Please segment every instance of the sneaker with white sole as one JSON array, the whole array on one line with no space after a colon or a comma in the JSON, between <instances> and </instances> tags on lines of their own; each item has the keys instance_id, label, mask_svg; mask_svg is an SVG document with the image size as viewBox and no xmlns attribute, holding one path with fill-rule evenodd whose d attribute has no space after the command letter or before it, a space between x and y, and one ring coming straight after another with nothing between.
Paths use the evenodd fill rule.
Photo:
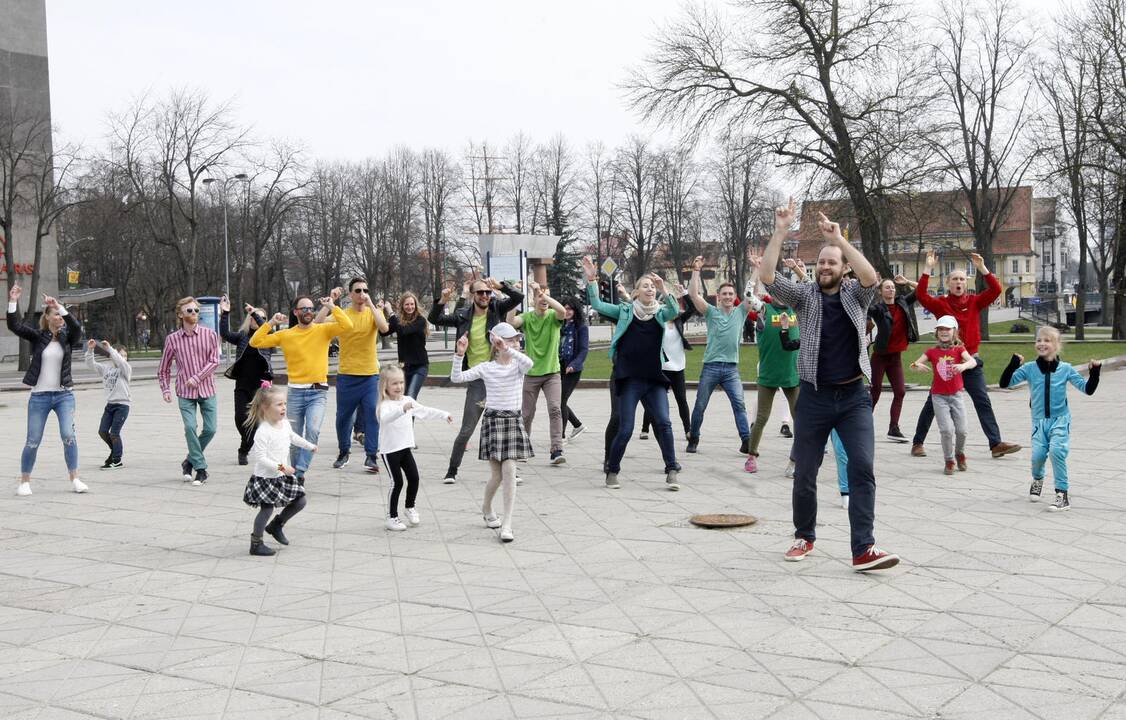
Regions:
<instances>
[{"instance_id":1,"label":"sneaker with white sole","mask_svg":"<svg viewBox=\"0 0 1126 720\"><path fill-rule=\"evenodd\" d=\"M86 493L89 487L78 478L74 478L72 481L73 491L76 493Z\"/></svg>"},{"instance_id":2,"label":"sneaker with white sole","mask_svg":"<svg viewBox=\"0 0 1126 720\"><path fill-rule=\"evenodd\" d=\"M494 529L501 527L501 522L498 516L494 513L487 513L483 515L483 520L487 528Z\"/></svg>"},{"instance_id":3,"label":"sneaker with white sole","mask_svg":"<svg viewBox=\"0 0 1126 720\"><path fill-rule=\"evenodd\" d=\"M30 482L21 482L17 484L16 496L31 496L32 492Z\"/></svg>"},{"instance_id":4,"label":"sneaker with white sole","mask_svg":"<svg viewBox=\"0 0 1126 720\"><path fill-rule=\"evenodd\" d=\"M586 429L585 425L580 425L572 430L570 435L570 439L573 440L587 430Z\"/></svg>"},{"instance_id":5,"label":"sneaker with white sole","mask_svg":"<svg viewBox=\"0 0 1126 720\"><path fill-rule=\"evenodd\" d=\"M1033 478L1029 491L1029 502L1039 502L1042 493L1043 483L1043 478Z\"/></svg>"},{"instance_id":6,"label":"sneaker with white sole","mask_svg":"<svg viewBox=\"0 0 1126 720\"><path fill-rule=\"evenodd\" d=\"M411 507L412 508L405 508L404 514L405 514L407 521L410 526L418 526L420 523L420 518L419 514L415 508Z\"/></svg>"},{"instance_id":7,"label":"sneaker with white sole","mask_svg":"<svg viewBox=\"0 0 1126 720\"><path fill-rule=\"evenodd\" d=\"M649 438L649 433L645 431L642 431L639 436L640 441L641 440L648 440Z\"/></svg>"},{"instance_id":8,"label":"sneaker with white sole","mask_svg":"<svg viewBox=\"0 0 1126 720\"><path fill-rule=\"evenodd\" d=\"M341 451L338 455L337 459L333 462L332 467L335 469L340 469L346 466L350 460L350 451Z\"/></svg>"},{"instance_id":9,"label":"sneaker with white sole","mask_svg":"<svg viewBox=\"0 0 1126 720\"><path fill-rule=\"evenodd\" d=\"M388 531L404 531L408 528L398 517L389 517L386 521L385 526Z\"/></svg>"},{"instance_id":10,"label":"sneaker with white sole","mask_svg":"<svg viewBox=\"0 0 1126 720\"><path fill-rule=\"evenodd\" d=\"M207 471L204 469L197 469L195 477L191 484L194 486L200 486L206 483L209 477Z\"/></svg>"},{"instance_id":11,"label":"sneaker with white sole","mask_svg":"<svg viewBox=\"0 0 1126 720\"><path fill-rule=\"evenodd\" d=\"M678 481L678 470L669 470L666 475L666 488L670 491L680 491L680 485Z\"/></svg>"},{"instance_id":12,"label":"sneaker with white sole","mask_svg":"<svg viewBox=\"0 0 1126 720\"><path fill-rule=\"evenodd\" d=\"M555 450L550 453L550 464L557 465L563 464L567 461L562 451L563 450Z\"/></svg>"},{"instance_id":13,"label":"sneaker with white sole","mask_svg":"<svg viewBox=\"0 0 1126 720\"><path fill-rule=\"evenodd\" d=\"M847 494L841 494L841 505L843 509L847 511L849 508L849 500L850 496Z\"/></svg>"},{"instance_id":14,"label":"sneaker with white sole","mask_svg":"<svg viewBox=\"0 0 1126 720\"><path fill-rule=\"evenodd\" d=\"M183 482L192 482L193 467L190 459L186 459L181 464L182 476Z\"/></svg>"},{"instance_id":15,"label":"sneaker with white sole","mask_svg":"<svg viewBox=\"0 0 1126 720\"><path fill-rule=\"evenodd\" d=\"M1070 505L1067 491L1056 491L1055 496L1055 501L1047 507L1048 511L1056 512L1061 511L1066 511L1070 509Z\"/></svg>"},{"instance_id":16,"label":"sneaker with white sole","mask_svg":"<svg viewBox=\"0 0 1126 720\"><path fill-rule=\"evenodd\" d=\"M875 545L870 545L862 555L854 557L852 563L854 571L860 572L874 570L881 570L890 568L898 564L900 560L898 556L878 549Z\"/></svg>"},{"instance_id":17,"label":"sneaker with white sole","mask_svg":"<svg viewBox=\"0 0 1126 720\"><path fill-rule=\"evenodd\" d=\"M443 484L450 485L455 484L457 480L455 475L448 475L442 480Z\"/></svg>"},{"instance_id":18,"label":"sneaker with white sole","mask_svg":"<svg viewBox=\"0 0 1126 720\"><path fill-rule=\"evenodd\" d=\"M513 532L511 528L503 528L500 530L499 537L502 543L508 543L514 541L514 536Z\"/></svg>"},{"instance_id":19,"label":"sneaker with white sole","mask_svg":"<svg viewBox=\"0 0 1126 720\"><path fill-rule=\"evenodd\" d=\"M788 462L784 472L784 477L793 479L794 475L796 466L793 460Z\"/></svg>"},{"instance_id":20,"label":"sneaker with white sole","mask_svg":"<svg viewBox=\"0 0 1126 720\"><path fill-rule=\"evenodd\" d=\"M605 487L609 489L620 489L621 487L618 477L618 473L611 473L607 472L605 478Z\"/></svg>"},{"instance_id":21,"label":"sneaker with white sole","mask_svg":"<svg viewBox=\"0 0 1126 720\"><path fill-rule=\"evenodd\" d=\"M784 554L784 560L794 562L804 560L805 556L809 554L813 548L813 543L801 538L796 538L790 548Z\"/></svg>"}]
</instances>

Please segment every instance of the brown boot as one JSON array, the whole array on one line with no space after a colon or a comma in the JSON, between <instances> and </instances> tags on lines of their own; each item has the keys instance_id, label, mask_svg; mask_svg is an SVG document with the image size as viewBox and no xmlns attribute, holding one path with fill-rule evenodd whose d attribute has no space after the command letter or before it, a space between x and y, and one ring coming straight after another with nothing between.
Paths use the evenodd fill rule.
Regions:
<instances>
[{"instance_id":1,"label":"brown boot","mask_svg":"<svg viewBox=\"0 0 1126 720\"><path fill-rule=\"evenodd\" d=\"M913 444L910 452L911 456L916 457L926 457L927 454L922 444Z\"/></svg>"},{"instance_id":2,"label":"brown boot","mask_svg":"<svg viewBox=\"0 0 1126 720\"><path fill-rule=\"evenodd\" d=\"M1002 441L995 445L991 448L992 458L998 458L1008 454L1014 453L1022 449L1022 445Z\"/></svg>"}]
</instances>

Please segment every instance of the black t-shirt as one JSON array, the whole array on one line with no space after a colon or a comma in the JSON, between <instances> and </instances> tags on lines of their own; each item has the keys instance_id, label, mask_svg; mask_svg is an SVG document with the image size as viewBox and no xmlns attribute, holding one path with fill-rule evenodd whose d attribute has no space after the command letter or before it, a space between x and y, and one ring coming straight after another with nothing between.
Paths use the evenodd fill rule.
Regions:
<instances>
[{"instance_id":1,"label":"black t-shirt","mask_svg":"<svg viewBox=\"0 0 1126 720\"><path fill-rule=\"evenodd\" d=\"M638 379L669 384L662 370L662 345L664 330L654 317L644 322L635 317L617 343L615 355L613 375L614 379Z\"/></svg>"},{"instance_id":2,"label":"black t-shirt","mask_svg":"<svg viewBox=\"0 0 1126 720\"><path fill-rule=\"evenodd\" d=\"M817 376L818 384L838 384L855 379L862 374L859 362L859 342L856 328L843 308L840 293L827 294L819 291L822 314L818 355Z\"/></svg>"},{"instance_id":3,"label":"black t-shirt","mask_svg":"<svg viewBox=\"0 0 1126 720\"><path fill-rule=\"evenodd\" d=\"M397 350L398 361L407 366L414 366L429 365L429 360L426 345L427 338L425 333L427 320L422 316L418 316L411 322L404 322L396 315L389 319L389 330L387 334L397 333L398 337Z\"/></svg>"}]
</instances>

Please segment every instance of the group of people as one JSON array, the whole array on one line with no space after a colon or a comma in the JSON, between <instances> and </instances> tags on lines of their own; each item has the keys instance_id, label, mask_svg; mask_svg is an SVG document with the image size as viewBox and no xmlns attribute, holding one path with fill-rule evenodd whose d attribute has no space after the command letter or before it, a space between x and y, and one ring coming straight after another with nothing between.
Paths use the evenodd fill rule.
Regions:
<instances>
[{"instance_id":1,"label":"group of people","mask_svg":"<svg viewBox=\"0 0 1126 720\"><path fill-rule=\"evenodd\" d=\"M713 390L721 387L730 401L746 472L758 472L759 449L777 390L789 406L782 433L793 438L786 475L793 478L794 541L783 558L799 562L812 551L816 537L818 471L830 440L837 457L840 491L850 519L852 566L861 572L893 567L900 559L875 545L874 410L886 375L893 391L888 439L907 443L899 425L905 391L902 355L919 337L913 310L916 302L938 317L934 345L910 365L931 374L931 388L912 439L911 455L925 457L924 441L933 419L940 425L945 474L967 469L964 393L969 395L995 458L1021 449L1002 440L988 396L980 357L979 311L997 297L1001 287L977 254L970 255L988 290L970 293L965 272L948 274L946 296L930 297L927 285L936 260L932 251L917 285L900 276L882 282L867 258L844 238L838 225L821 215L819 227L825 243L809 278L802 263L781 259L781 246L796 217L793 200L776 210L775 228L761 258L751 255L752 277L742 290L724 281L708 303L696 257L687 290L652 273L638 278L632 291L615 304L599 298L595 263L584 257L587 305L612 324L610 401L603 460L606 488L619 490L622 460L634 432L638 404L644 409L641 439L652 431L662 454L665 488L679 491L681 479L667 395L672 388L689 453L698 453L704 417ZM546 288L529 281L530 304L523 313L524 289L488 278L472 280L454 309L452 288L445 288L424 317L416 296L406 292L396 307L373 301L365 278L353 278L347 285L348 307L341 308L342 287L321 298L297 297L293 320L247 304L241 326L232 330L230 303L222 298L219 334L200 324L200 304L191 296L176 302L178 329L166 338L157 378L165 402L177 398L188 452L180 467L184 480L198 486L208 481L206 449L217 429L216 383L220 338L235 347L235 359L224 374L234 381L234 415L240 434L237 463L252 466L243 501L258 509L251 535L250 554L273 555L264 535L286 546L285 524L306 505L305 486L327 405L329 345L339 342L335 421L338 470L349 463L353 438L363 436L365 471L389 474L386 529L400 532L422 522L415 505L421 479L413 456L415 420L455 420L447 411L420 405L418 398L430 368L425 342L432 326L454 328L456 342L449 380L466 385L464 405L443 482L456 483L469 439L481 424L478 455L491 469L481 508L484 525L512 542L518 464L534 456L530 429L541 393L549 409L548 458L550 465L565 464L564 445L587 429L567 403L581 377L590 346L584 306L579 297L557 301ZM73 489L88 491L79 477L69 354L82 345L82 328L58 301L48 296L38 329L18 321L19 287L9 293L8 327L31 344L33 360L23 381L32 388L18 494L31 495L30 476L49 411L57 414ZM1060 358L1059 331L1041 327L1034 363L1015 355L1001 379L1002 388L1030 383L1034 418L1031 498L1040 497L1048 458L1053 462L1057 510L1069 509L1066 457L1070 427L1066 383L1092 395L1099 382L1099 362L1091 360L1087 379ZM129 413L131 370L125 348L88 339L85 361L102 376L107 401L99 433L109 449L105 470L123 466L122 428ZM747 322L756 322L759 352L757 411L749 424L739 369L739 342ZM702 316L708 332L694 405L688 410L684 321L695 314ZM398 363L380 372L378 337L398 335ZM288 378L285 389L272 385L274 352L284 352ZM783 263L795 277L777 272ZM492 505L500 490L500 514Z\"/></svg>"}]
</instances>

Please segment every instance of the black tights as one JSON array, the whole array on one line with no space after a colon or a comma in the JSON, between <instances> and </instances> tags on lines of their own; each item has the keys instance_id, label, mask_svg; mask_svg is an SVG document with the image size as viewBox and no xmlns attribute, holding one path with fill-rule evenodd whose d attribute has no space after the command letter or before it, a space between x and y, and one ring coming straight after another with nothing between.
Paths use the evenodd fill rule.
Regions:
<instances>
[{"instance_id":1,"label":"black tights","mask_svg":"<svg viewBox=\"0 0 1126 720\"><path fill-rule=\"evenodd\" d=\"M398 517L398 507L399 497L402 490L405 476L407 487L405 508L414 508L419 487L419 476L416 464L410 448L405 449L383 455L384 462L392 479L392 484L389 495L389 517L393 518Z\"/></svg>"},{"instance_id":2,"label":"black tights","mask_svg":"<svg viewBox=\"0 0 1126 720\"><path fill-rule=\"evenodd\" d=\"M305 508L307 502L306 497L303 493L297 497L294 501L285 506L279 514L277 519L279 525L283 525L296 514ZM253 535L260 538L275 509L274 505L266 504L262 504L254 521L253 531Z\"/></svg>"}]
</instances>

